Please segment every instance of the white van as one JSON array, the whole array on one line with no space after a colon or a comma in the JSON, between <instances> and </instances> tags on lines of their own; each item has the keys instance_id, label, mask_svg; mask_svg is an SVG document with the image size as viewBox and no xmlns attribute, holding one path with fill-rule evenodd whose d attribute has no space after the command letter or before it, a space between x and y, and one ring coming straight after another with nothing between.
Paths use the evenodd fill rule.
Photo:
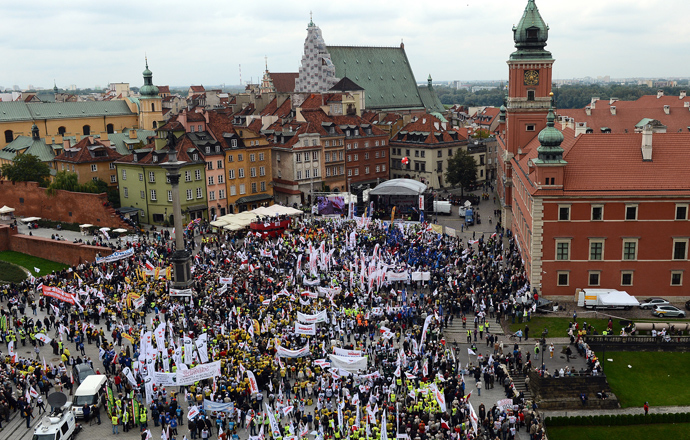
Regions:
<instances>
[{"instance_id":1,"label":"white van","mask_svg":"<svg viewBox=\"0 0 690 440\"><path fill-rule=\"evenodd\" d=\"M72 411L76 418L83 418L83 407L85 404L89 406L96 405L101 405L105 398L107 379L105 375L92 375L85 378L74 394L72 406Z\"/></svg>"}]
</instances>

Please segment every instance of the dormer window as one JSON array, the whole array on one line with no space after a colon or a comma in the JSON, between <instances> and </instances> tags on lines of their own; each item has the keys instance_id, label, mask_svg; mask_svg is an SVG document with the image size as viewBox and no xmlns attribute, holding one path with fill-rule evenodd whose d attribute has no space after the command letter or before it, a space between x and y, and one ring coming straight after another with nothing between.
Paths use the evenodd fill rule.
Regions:
<instances>
[{"instance_id":1,"label":"dormer window","mask_svg":"<svg viewBox=\"0 0 690 440\"><path fill-rule=\"evenodd\" d=\"M528 28L527 31L527 40L529 41L533 41L538 40L539 35L539 31L538 28Z\"/></svg>"},{"instance_id":2,"label":"dormer window","mask_svg":"<svg viewBox=\"0 0 690 440\"><path fill-rule=\"evenodd\" d=\"M158 161L158 157L155 155L152 156L152 161L155 163L159 162Z\"/></svg>"},{"instance_id":3,"label":"dormer window","mask_svg":"<svg viewBox=\"0 0 690 440\"><path fill-rule=\"evenodd\" d=\"M237 141L236 139L232 139L231 142L231 146L234 148L238 147L237 146Z\"/></svg>"},{"instance_id":4,"label":"dormer window","mask_svg":"<svg viewBox=\"0 0 690 440\"><path fill-rule=\"evenodd\" d=\"M205 149L206 150L206 154L210 154L210 147L207 146Z\"/></svg>"},{"instance_id":5,"label":"dormer window","mask_svg":"<svg viewBox=\"0 0 690 440\"><path fill-rule=\"evenodd\" d=\"M198 154L194 153L193 156L193 158L196 162L198 159Z\"/></svg>"}]
</instances>

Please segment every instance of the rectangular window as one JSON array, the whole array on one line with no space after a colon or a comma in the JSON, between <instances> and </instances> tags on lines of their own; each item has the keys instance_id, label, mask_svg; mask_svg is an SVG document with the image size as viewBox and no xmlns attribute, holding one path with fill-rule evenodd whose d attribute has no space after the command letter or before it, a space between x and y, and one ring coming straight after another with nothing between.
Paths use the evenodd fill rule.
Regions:
<instances>
[{"instance_id":1,"label":"rectangular window","mask_svg":"<svg viewBox=\"0 0 690 440\"><path fill-rule=\"evenodd\" d=\"M348 169L347 172L348 177L351 177L352 175L352 169Z\"/></svg>"},{"instance_id":2,"label":"rectangular window","mask_svg":"<svg viewBox=\"0 0 690 440\"><path fill-rule=\"evenodd\" d=\"M385 146L386 145L386 141L384 140L382 140L381 143L382 146Z\"/></svg>"},{"instance_id":3,"label":"rectangular window","mask_svg":"<svg viewBox=\"0 0 690 440\"><path fill-rule=\"evenodd\" d=\"M220 184L224 183L224 175L222 174L220 175L218 175L218 184Z\"/></svg>"},{"instance_id":4,"label":"rectangular window","mask_svg":"<svg viewBox=\"0 0 690 440\"><path fill-rule=\"evenodd\" d=\"M673 244L673 260L687 260L687 249L688 239L674 239Z\"/></svg>"},{"instance_id":5,"label":"rectangular window","mask_svg":"<svg viewBox=\"0 0 690 440\"><path fill-rule=\"evenodd\" d=\"M250 176L252 177L256 177L256 167L251 167L250 170Z\"/></svg>"},{"instance_id":6,"label":"rectangular window","mask_svg":"<svg viewBox=\"0 0 690 440\"><path fill-rule=\"evenodd\" d=\"M384 158L386 157L386 153L385 151L381 151L381 157Z\"/></svg>"},{"instance_id":7,"label":"rectangular window","mask_svg":"<svg viewBox=\"0 0 690 440\"><path fill-rule=\"evenodd\" d=\"M217 160L217 167L218 169L222 169L223 167L223 161L221 160Z\"/></svg>"},{"instance_id":8,"label":"rectangular window","mask_svg":"<svg viewBox=\"0 0 690 440\"><path fill-rule=\"evenodd\" d=\"M168 202L172 202L173 201L173 197L172 192L173 191L169 190L167 192L167 198Z\"/></svg>"},{"instance_id":9,"label":"rectangular window","mask_svg":"<svg viewBox=\"0 0 690 440\"><path fill-rule=\"evenodd\" d=\"M239 189L239 191L240 195L244 195L246 193L245 184L240 184Z\"/></svg>"},{"instance_id":10,"label":"rectangular window","mask_svg":"<svg viewBox=\"0 0 690 440\"><path fill-rule=\"evenodd\" d=\"M209 194L209 200L215 200L215 191L210 191Z\"/></svg>"},{"instance_id":11,"label":"rectangular window","mask_svg":"<svg viewBox=\"0 0 690 440\"><path fill-rule=\"evenodd\" d=\"M370 159L369 158L369 153L367 153L369 152L365 153L364 158L366 160Z\"/></svg>"},{"instance_id":12,"label":"rectangular window","mask_svg":"<svg viewBox=\"0 0 690 440\"><path fill-rule=\"evenodd\" d=\"M259 161L263 161L264 159L264 153L260 153L258 154L259 160Z\"/></svg>"},{"instance_id":13,"label":"rectangular window","mask_svg":"<svg viewBox=\"0 0 690 440\"><path fill-rule=\"evenodd\" d=\"M356 141L353 146L354 149L358 149L358 144Z\"/></svg>"},{"instance_id":14,"label":"rectangular window","mask_svg":"<svg viewBox=\"0 0 690 440\"><path fill-rule=\"evenodd\" d=\"M209 176L208 179L208 184L210 185L214 185L214 176Z\"/></svg>"},{"instance_id":15,"label":"rectangular window","mask_svg":"<svg viewBox=\"0 0 690 440\"><path fill-rule=\"evenodd\" d=\"M589 271L589 286L599 286L600 284L600 271Z\"/></svg>"},{"instance_id":16,"label":"rectangular window","mask_svg":"<svg viewBox=\"0 0 690 440\"><path fill-rule=\"evenodd\" d=\"M139 181L143 181L144 179L144 175L143 173L139 173L138 175L139 179Z\"/></svg>"},{"instance_id":17,"label":"rectangular window","mask_svg":"<svg viewBox=\"0 0 690 440\"><path fill-rule=\"evenodd\" d=\"M256 182L252 182L251 185L251 191L252 193L256 193L257 191L257 186Z\"/></svg>"},{"instance_id":18,"label":"rectangular window","mask_svg":"<svg viewBox=\"0 0 690 440\"><path fill-rule=\"evenodd\" d=\"M193 191L191 189L187 189L186 192L186 200L192 200L193 198Z\"/></svg>"},{"instance_id":19,"label":"rectangular window","mask_svg":"<svg viewBox=\"0 0 690 440\"><path fill-rule=\"evenodd\" d=\"M265 181L261 181L260 184L260 191L265 192L266 190L266 183Z\"/></svg>"},{"instance_id":20,"label":"rectangular window","mask_svg":"<svg viewBox=\"0 0 690 440\"><path fill-rule=\"evenodd\" d=\"M603 206L599 205L593 205L591 209L591 220L594 221L599 221L603 220Z\"/></svg>"},{"instance_id":21,"label":"rectangular window","mask_svg":"<svg viewBox=\"0 0 690 440\"><path fill-rule=\"evenodd\" d=\"M305 152L304 155L304 162L309 162L310 160L310 156L309 152Z\"/></svg>"},{"instance_id":22,"label":"rectangular window","mask_svg":"<svg viewBox=\"0 0 690 440\"><path fill-rule=\"evenodd\" d=\"M304 173L305 174L305 178L308 179L311 177L311 171L310 169L306 169Z\"/></svg>"},{"instance_id":23,"label":"rectangular window","mask_svg":"<svg viewBox=\"0 0 690 440\"><path fill-rule=\"evenodd\" d=\"M536 129L534 124L527 124L526 127L526 131L530 132L534 132Z\"/></svg>"},{"instance_id":24,"label":"rectangular window","mask_svg":"<svg viewBox=\"0 0 690 440\"><path fill-rule=\"evenodd\" d=\"M349 143L346 144L346 149L350 150L351 148L351 144Z\"/></svg>"},{"instance_id":25,"label":"rectangular window","mask_svg":"<svg viewBox=\"0 0 690 440\"><path fill-rule=\"evenodd\" d=\"M218 198L221 200L225 199L226 197L225 190L219 190L218 194Z\"/></svg>"},{"instance_id":26,"label":"rectangular window","mask_svg":"<svg viewBox=\"0 0 690 440\"><path fill-rule=\"evenodd\" d=\"M419 157L419 150L415 150L415 157Z\"/></svg>"},{"instance_id":27,"label":"rectangular window","mask_svg":"<svg viewBox=\"0 0 690 440\"><path fill-rule=\"evenodd\" d=\"M354 171L355 176L358 176L359 174L359 168L355 168Z\"/></svg>"},{"instance_id":28,"label":"rectangular window","mask_svg":"<svg viewBox=\"0 0 690 440\"><path fill-rule=\"evenodd\" d=\"M260 168L259 166L259 175L261 176L265 176L266 172L265 171L265 167L261 166Z\"/></svg>"},{"instance_id":29,"label":"rectangular window","mask_svg":"<svg viewBox=\"0 0 690 440\"><path fill-rule=\"evenodd\" d=\"M369 174L370 173L370 169L369 166L366 166L365 169L365 174Z\"/></svg>"},{"instance_id":30,"label":"rectangular window","mask_svg":"<svg viewBox=\"0 0 690 440\"><path fill-rule=\"evenodd\" d=\"M312 160L316 161L317 160L319 159L319 152L317 151L313 151L312 154Z\"/></svg>"},{"instance_id":31,"label":"rectangular window","mask_svg":"<svg viewBox=\"0 0 690 440\"><path fill-rule=\"evenodd\" d=\"M213 163L214 162L210 161L208 162L207 163L207 169L209 170L213 170Z\"/></svg>"},{"instance_id":32,"label":"rectangular window","mask_svg":"<svg viewBox=\"0 0 690 440\"><path fill-rule=\"evenodd\" d=\"M196 171L195 169L195 180L201 180L201 172L198 168Z\"/></svg>"},{"instance_id":33,"label":"rectangular window","mask_svg":"<svg viewBox=\"0 0 690 440\"><path fill-rule=\"evenodd\" d=\"M233 162L233 155L228 155L228 161L229 163Z\"/></svg>"},{"instance_id":34,"label":"rectangular window","mask_svg":"<svg viewBox=\"0 0 690 440\"><path fill-rule=\"evenodd\" d=\"M443 151L439 150L437 152L437 157L440 158L442 157L442 152Z\"/></svg>"},{"instance_id":35,"label":"rectangular window","mask_svg":"<svg viewBox=\"0 0 690 440\"><path fill-rule=\"evenodd\" d=\"M420 153L421 158L425 158L425 152L423 149Z\"/></svg>"},{"instance_id":36,"label":"rectangular window","mask_svg":"<svg viewBox=\"0 0 690 440\"><path fill-rule=\"evenodd\" d=\"M296 178L297 180L301 180L302 178L302 171L300 170L299 169L296 173Z\"/></svg>"},{"instance_id":37,"label":"rectangular window","mask_svg":"<svg viewBox=\"0 0 690 440\"><path fill-rule=\"evenodd\" d=\"M157 201L157 198L156 191L157 190L153 189L149 191L151 192L150 193L151 201Z\"/></svg>"},{"instance_id":38,"label":"rectangular window","mask_svg":"<svg viewBox=\"0 0 690 440\"><path fill-rule=\"evenodd\" d=\"M595 241L590 239L590 260L602 260L603 258L603 250L604 242L600 240Z\"/></svg>"},{"instance_id":39,"label":"rectangular window","mask_svg":"<svg viewBox=\"0 0 690 440\"><path fill-rule=\"evenodd\" d=\"M235 179L235 171L234 169L230 169L229 172L229 179Z\"/></svg>"},{"instance_id":40,"label":"rectangular window","mask_svg":"<svg viewBox=\"0 0 690 440\"><path fill-rule=\"evenodd\" d=\"M140 197L141 199L145 199L146 196L145 191L141 190L143 191L140 191Z\"/></svg>"},{"instance_id":41,"label":"rectangular window","mask_svg":"<svg viewBox=\"0 0 690 440\"><path fill-rule=\"evenodd\" d=\"M331 160L331 154L330 152L326 152L325 155L325 160L326 162L330 162Z\"/></svg>"},{"instance_id":42,"label":"rectangular window","mask_svg":"<svg viewBox=\"0 0 690 440\"><path fill-rule=\"evenodd\" d=\"M556 243L556 260L569 260L569 250L570 250L569 246L570 242L568 241L560 241Z\"/></svg>"},{"instance_id":43,"label":"rectangular window","mask_svg":"<svg viewBox=\"0 0 690 440\"><path fill-rule=\"evenodd\" d=\"M570 206L559 206L559 221L569 221L570 219Z\"/></svg>"},{"instance_id":44,"label":"rectangular window","mask_svg":"<svg viewBox=\"0 0 690 440\"><path fill-rule=\"evenodd\" d=\"M326 167L326 176L329 177L331 176L331 169L330 167Z\"/></svg>"},{"instance_id":45,"label":"rectangular window","mask_svg":"<svg viewBox=\"0 0 690 440\"><path fill-rule=\"evenodd\" d=\"M191 177L191 171L185 171L184 173L186 182L190 182L192 180Z\"/></svg>"},{"instance_id":46,"label":"rectangular window","mask_svg":"<svg viewBox=\"0 0 690 440\"><path fill-rule=\"evenodd\" d=\"M386 170L386 166L384 163L382 166L382 172L385 172Z\"/></svg>"},{"instance_id":47,"label":"rectangular window","mask_svg":"<svg viewBox=\"0 0 690 440\"><path fill-rule=\"evenodd\" d=\"M313 177L319 177L319 170L318 168L314 168L313 171Z\"/></svg>"},{"instance_id":48,"label":"rectangular window","mask_svg":"<svg viewBox=\"0 0 690 440\"><path fill-rule=\"evenodd\" d=\"M626 205L625 218L625 220L637 220L637 205Z\"/></svg>"},{"instance_id":49,"label":"rectangular window","mask_svg":"<svg viewBox=\"0 0 690 440\"><path fill-rule=\"evenodd\" d=\"M674 286L682 286L683 272L681 271L672 271L671 274L671 285Z\"/></svg>"},{"instance_id":50,"label":"rectangular window","mask_svg":"<svg viewBox=\"0 0 690 440\"><path fill-rule=\"evenodd\" d=\"M301 160L302 154L300 153L296 153L295 156L295 161L299 163L300 161L301 163Z\"/></svg>"},{"instance_id":51,"label":"rectangular window","mask_svg":"<svg viewBox=\"0 0 690 440\"><path fill-rule=\"evenodd\" d=\"M152 171L150 171L149 174L149 182L151 183L155 183L155 173Z\"/></svg>"},{"instance_id":52,"label":"rectangular window","mask_svg":"<svg viewBox=\"0 0 690 440\"><path fill-rule=\"evenodd\" d=\"M623 260L637 260L637 240L623 240Z\"/></svg>"},{"instance_id":53,"label":"rectangular window","mask_svg":"<svg viewBox=\"0 0 690 440\"><path fill-rule=\"evenodd\" d=\"M116 169L116 166L114 162L111 162L109 165L109 169L114 170L112 169Z\"/></svg>"},{"instance_id":54,"label":"rectangular window","mask_svg":"<svg viewBox=\"0 0 690 440\"><path fill-rule=\"evenodd\" d=\"M255 162L256 158L256 157L254 153L253 153L251 154L250 155L250 162Z\"/></svg>"},{"instance_id":55,"label":"rectangular window","mask_svg":"<svg viewBox=\"0 0 690 440\"><path fill-rule=\"evenodd\" d=\"M622 271L621 274L621 285L624 286L632 286L633 284L633 272L631 271Z\"/></svg>"},{"instance_id":56,"label":"rectangular window","mask_svg":"<svg viewBox=\"0 0 690 440\"><path fill-rule=\"evenodd\" d=\"M110 177L110 181L111 183L115 183L117 182L117 178L116 175L111 175Z\"/></svg>"},{"instance_id":57,"label":"rectangular window","mask_svg":"<svg viewBox=\"0 0 690 440\"><path fill-rule=\"evenodd\" d=\"M448 151L448 157L452 157L453 153L453 151L454 150L450 149Z\"/></svg>"},{"instance_id":58,"label":"rectangular window","mask_svg":"<svg viewBox=\"0 0 690 440\"><path fill-rule=\"evenodd\" d=\"M97 164L91 164L91 170L92 172L96 172L97 170Z\"/></svg>"},{"instance_id":59,"label":"rectangular window","mask_svg":"<svg viewBox=\"0 0 690 440\"><path fill-rule=\"evenodd\" d=\"M557 272L557 285L560 286L568 286L569 284L569 272L559 271L561 272Z\"/></svg>"},{"instance_id":60,"label":"rectangular window","mask_svg":"<svg viewBox=\"0 0 690 440\"><path fill-rule=\"evenodd\" d=\"M239 162L243 161L243 154L239 153L241 154L238 154L238 161L241 161Z\"/></svg>"},{"instance_id":61,"label":"rectangular window","mask_svg":"<svg viewBox=\"0 0 690 440\"><path fill-rule=\"evenodd\" d=\"M238 173L238 177L240 178L244 178L245 176L244 168L239 168Z\"/></svg>"},{"instance_id":62,"label":"rectangular window","mask_svg":"<svg viewBox=\"0 0 690 440\"><path fill-rule=\"evenodd\" d=\"M196 197L198 198L202 198L203 195L202 188L197 188L196 193Z\"/></svg>"},{"instance_id":63,"label":"rectangular window","mask_svg":"<svg viewBox=\"0 0 690 440\"><path fill-rule=\"evenodd\" d=\"M124 197L127 198L128 198L129 194L128 193L128 188L126 187L124 187Z\"/></svg>"},{"instance_id":64,"label":"rectangular window","mask_svg":"<svg viewBox=\"0 0 690 440\"><path fill-rule=\"evenodd\" d=\"M354 161L358 161L358 154L355 154L354 157Z\"/></svg>"},{"instance_id":65,"label":"rectangular window","mask_svg":"<svg viewBox=\"0 0 690 440\"><path fill-rule=\"evenodd\" d=\"M687 220L688 218L688 205L686 204L677 204L676 206L676 210L675 219L678 220Z\"/></svg>"},{"instance_id":66,"label":"rectangular window","mask_svg":"<svg viewBox=\"0 0 690 440\"><path fill-rule=\"evenodd\" d=\"M231 185L230 188L230 196L236 196L237 194L236 187L235 185Z\"/></svg>"},{"instance_id":67,"label":"rectangular window","mask_svg":"<svg viewBox=\"0 0 690 440\"><path fill-rule=\"evenodd\" d=\"M338 167L339 171L339 175L343 175L344 173L344 166L341 165Z\"/></svg>"},{"instance_id":68,"label":"rectangular window","mask_svg":"<svg viewBox=\"0 0 690 440\"><path fill-rule=\"evenodd\" d=\"M377 165L376 168L376 173L379 173L380 171L380 165Z\"/></svg>"},{"instance_id":69,"label":"rectangular window","mask_svg":"<svg viewBox=\"0 0 690 440\"><path fill-rule=\"evenodd\" d=\"M124 180L128 179L127 178L126 170L124 168L122 171L122 179Z\"/></svg>"}]
</instances>

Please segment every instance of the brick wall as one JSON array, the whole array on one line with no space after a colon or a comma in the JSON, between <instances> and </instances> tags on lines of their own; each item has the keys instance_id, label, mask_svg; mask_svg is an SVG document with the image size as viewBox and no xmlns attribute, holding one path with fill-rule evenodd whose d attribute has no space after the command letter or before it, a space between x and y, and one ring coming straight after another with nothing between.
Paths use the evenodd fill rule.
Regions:
<instances>
[{"instance_id":1,"label":"brick wall","mask_svg":"<svg viewBox=\"0 0 690 440\"><path fill-rule=\"evenodd\" d=\"M40 188L36 182L20 182L0 181L0 206L5 205L15 208L15 216L31 217L33 216L56 221L81 224L88 223L98 226L116 228L132 228L119 218L114 209L103 205L108 200L105 193L101 194L79 193L59 190L54 196L47 196L45 188Z\"/></svg>"},{"instance_id":2,"label":"brick wall","mask_svg":"<svg viewBox=\"0 0 690 440\"><path fill-rule=\"evenodd\" d=\"M57 241L45 238L18 234L7 225L0 225L0 251L10 250L58 262L72 266L87 262L93 262L98 254L102 256L109 255L113 252L110 248L93 246L89 246L82 244L63 241Z\"/></svg>"}]
</instances>

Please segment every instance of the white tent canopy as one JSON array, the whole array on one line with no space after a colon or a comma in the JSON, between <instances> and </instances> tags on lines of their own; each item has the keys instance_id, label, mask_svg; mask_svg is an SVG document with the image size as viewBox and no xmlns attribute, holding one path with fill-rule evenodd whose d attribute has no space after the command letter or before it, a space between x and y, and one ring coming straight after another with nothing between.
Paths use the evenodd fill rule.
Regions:
<instances>
[{"instance_id":1,"label":"white tent canopy","mask_svg":"<svg viewBox=\"0 0 690 440\"><path fill-rule=\"evenodd\" d=\"M37 221L41 219L40 217L26 217L28 218L21 219L21 221L26 222L32 222Z\"/></svg>"},{"instance_id":2,"label":"white tent canopy","mask_svg":"<svg viewBox=\"0 0 690 440\"><path fill-rule=\"evenodd\" d=\"M0 214L7 214L15 211L15 209L7 206L8 205L5 205L0 208Z\"/></svg>"},{"instance_id":3,"label":"white tent canopy","mask_svg":"<svg viewBox=\"0 0 690 440\"><path fill-rule=\"evenodd\" d=\"M421 195L428 188L425 184L415 180L402 178L400 179L395 179L389 180L380 184L370 191L370 195Z\"/></svg>"},{"instance_id":4,"label":"white tent canopy","mask_svg":"<svg viewBox=\"0 0 690 440\"><path fill-rule=\"evenodd\" d=\"M95 226L92 224L82 224L78 226L83 229L83 228L87 228Z\"/></svg>"},{"instance_id":5,"label":"white tent canopy","mask_svg":"<svg viewBox=\"0 0 690 440\"><path fill-rule=\"evenodd\" d=\"M129 232L126 229L122 228L116 228L118 229L114 229L113 232L120 233L124 233Z\"/></svg>"}]
</instances>

